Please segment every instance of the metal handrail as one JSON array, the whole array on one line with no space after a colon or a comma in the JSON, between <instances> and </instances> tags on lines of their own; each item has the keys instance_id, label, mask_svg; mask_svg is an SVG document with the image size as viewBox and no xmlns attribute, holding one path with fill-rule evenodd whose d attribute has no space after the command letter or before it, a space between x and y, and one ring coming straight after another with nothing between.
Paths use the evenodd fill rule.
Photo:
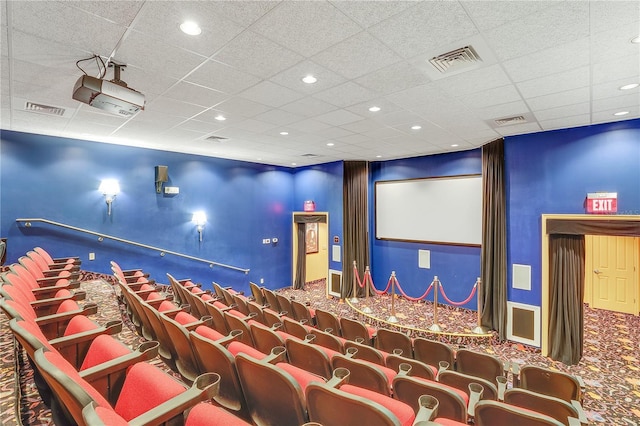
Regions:
<instances>
[{"instance_id":1,"label":"metal handrail","mask_svg":"<svg viewBox=\"0 0 640 426\"><path fill-rule=\"evenodd\" d=\"M163 255L168 254L193 260L209 264L210 267L217 266L243 272L248 275L250 269L238 267L191 256L169 250L164 249L116 237L61 223L42 218L17 218L16 222L20 223L24 222L25 227L31 227L31 222L39 222L53 225L72 230L85 233L99 237L99 241L105 238L116 241L160 252L162 257Z\"/></svg>"}]
</instances>

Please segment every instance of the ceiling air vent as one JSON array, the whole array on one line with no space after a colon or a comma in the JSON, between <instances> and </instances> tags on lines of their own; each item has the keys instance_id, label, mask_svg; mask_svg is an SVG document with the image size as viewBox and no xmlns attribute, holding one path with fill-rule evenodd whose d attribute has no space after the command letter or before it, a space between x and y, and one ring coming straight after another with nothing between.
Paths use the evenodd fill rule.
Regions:
<instances>
[{"instance_id":1,"label":"ceiling air vent","mask_svg":"<svg viewBox=\"0 0 640 426\"><path fill-rule=\"evenodd\" d=\"M205 138L203 139L207 141L218 142L222 142L228 140L228 138L214 135L212 135Z\"/></svg>"},{"instance_id":2,"label":"ceiling air vent","mask_svg":"<svg viewBox=\"0 0 640 426\"><path fill-rule=\"evenodd\" d=\"M510 125L526 123L527 121L525 117L523 116L512 116L514 117L510 117L498 119L494 120L497 125L500 126L506 126Z\"/></svg>"},{"instance_id":3,"label":"ceiling air vent","mask_svg":"<svg viewBox=\"0 0 640 426\"><path fill-rule=\"evenodd\" d=\"M429 61L439 72L444 73L475 65L482 61L482 60L473 47L469 45L437 56L429 60Z\"/></svg>"},{"instance_id":4,"label":"ceiling air vent","mask_svg":"<svg viewBox=\"0 0 640 426\"><path fill-rule=\"evenodd\" d=\"M25 104L25 111L38 113L59 116L64 116L65 112L65 108L58 107L35 103L27 101Z\"/></svg>"},{"instance_id":5,"label":"ceiling air vent","mask_svg":"<svg viewBox=\"0 0 640 426\"><path fill-rule=\"evenodd\" d=\"M300 155L303 157L312 158L319 156L318 155L310 153L306 153L308 154L304 154Z\"/></svg>"}]
</instances>

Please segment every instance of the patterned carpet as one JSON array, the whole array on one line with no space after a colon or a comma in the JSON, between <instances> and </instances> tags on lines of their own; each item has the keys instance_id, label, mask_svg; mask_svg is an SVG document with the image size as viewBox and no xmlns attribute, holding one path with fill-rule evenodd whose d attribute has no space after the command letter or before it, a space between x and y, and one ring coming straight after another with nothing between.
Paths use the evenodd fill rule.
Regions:
<instances>
[{"instance_id":1,"label":"patterned carpet","mask_svg":"<svg viewBox=\"0 0 640 426\"><path fill-rule=\"evenodd\" d=\"M429 335L423 332L413 331L414 336L421 335L442 340L457 348L462 346L494 354L502 360L548 367L582 376L587 385L587 392L584 398L584 407L591 424L635 426L640 425L640 365L638 361L640 346L640 317L585 308L585 349L583 359L578 365L570 367L543 357L537 349L511 342L499 342L493 334L482 337L457 337ZM22 351L16 348L5 318L0 313L0 424L8 426L22 424L39 426L52 424L49 410L42 404L33 385L32 372ZM115 288L110 282L111 277L85 273L82 287L87 293L87 300L98 302L100 309L93 319L101 323L122 317L123 311L117 300ZM383 322L367 319L346 303L326 296L323 282L307 284L305 291L285 289L279 291L312 306L334 311L338 314L368 322L379 327ZM401 299L394 299L395 313L401 324L406 326L427 329L433 322L433 307L426 303L414 303ZM476 312L447 307L441 307L438 312L438 323L444 331L468 333L476 326ZM368 301L378 318L385 319L391 314L391 298L387 296L377 296ZM143 340L135 332L131 323L125 320L125 327L117 337L134 349ZM152 363L166 368L160 359Z\"/></svg>"}]
</instances>

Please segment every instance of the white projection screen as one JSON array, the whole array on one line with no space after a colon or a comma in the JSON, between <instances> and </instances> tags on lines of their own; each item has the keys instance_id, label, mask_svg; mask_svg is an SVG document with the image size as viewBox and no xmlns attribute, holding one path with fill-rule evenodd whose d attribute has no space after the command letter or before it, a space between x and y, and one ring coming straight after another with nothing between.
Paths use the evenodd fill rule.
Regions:
<instances>
[{"instance_id":1,"label":"white projection screen","mask_svg":"<svg viewBox=\"0 0 640 426\"><path fill-rule=\"evenodd\" d=\"M434 243L442 244L480 246L482 239L482 175L465 175L460 176L388 181L379 181L375 183L375 206L376 239Z\"/></svg>"}]
</instances>

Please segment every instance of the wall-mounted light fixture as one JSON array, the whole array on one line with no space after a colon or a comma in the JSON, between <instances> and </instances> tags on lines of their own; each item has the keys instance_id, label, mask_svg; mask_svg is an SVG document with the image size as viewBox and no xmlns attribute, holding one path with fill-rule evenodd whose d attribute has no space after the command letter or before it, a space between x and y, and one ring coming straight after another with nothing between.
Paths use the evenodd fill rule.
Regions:
<instances>
[{"instance_id":1,"label":"wall-mounted light fixture","mask_svg":"<svg viewBox=\"0 0 640 426\"><path fill-rule=\"evenodd\" d=\"M106 179L101 181L101 183L99 187L99 191L105 196L105 200L108 207L108 215L111 215L111 207L112 203L120 191L120 187L118 181L114 179Z\"/></svg>"},{"instance_id":2,"label":"wall-mounted light fixture","mask_svg":"<svg viewBox=\"0 0 640 426\"><path fill-rule=\"evenodd\" d=\"M202 242L202 235L207 219L205 212L201 211L198 211L193 214L192 218L192 222L196 225L196 228L199 234L199 241Z\"/></svg>"}]
</instances>

